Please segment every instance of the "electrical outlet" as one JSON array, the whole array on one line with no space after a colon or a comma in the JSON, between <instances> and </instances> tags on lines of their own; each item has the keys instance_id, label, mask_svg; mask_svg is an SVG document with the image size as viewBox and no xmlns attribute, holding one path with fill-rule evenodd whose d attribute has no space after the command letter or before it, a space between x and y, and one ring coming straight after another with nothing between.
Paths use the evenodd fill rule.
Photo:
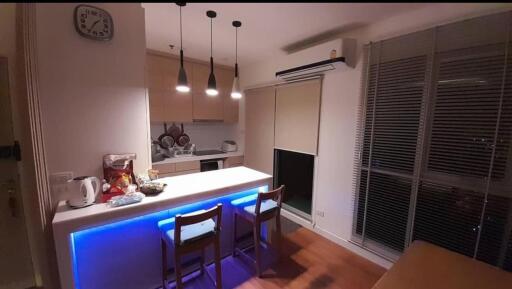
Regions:
<instances>
[{"instance_id":1,"label":"electrical outlet","mask_svg":"<svg viewBox=\"0 0 512 289\"><path fill-rule=\"evenodd\" d=\"M67 181L72 179L73 177L73 172L58 172L60 173L55 173L50 175L50 183L53 184L63 184L67 183Z\"/></svg>"},{"instance_id":2,"label":"electrical outlet","mask_svg":"<svg viewBox=\"0 0 512 289\"><path fill-rule=\"evenodd\" d=\"M52 188L52 192L58 196L62 195L66 190L68 180L74 179L73 178L73 172L58 172L60 173L55 173L50 175L50 184Z\"/></svg>"},{"instance_id":3,"label":"electrical outlet","mask_svg":"<svg viewBox=\"0 0 512 289\"><path fill-rule=\"evenodd\" d=\"M318 216L323 217L325 216L324 211L321 211L317 210L316 213Z\"/></svg>"}]
</instances>

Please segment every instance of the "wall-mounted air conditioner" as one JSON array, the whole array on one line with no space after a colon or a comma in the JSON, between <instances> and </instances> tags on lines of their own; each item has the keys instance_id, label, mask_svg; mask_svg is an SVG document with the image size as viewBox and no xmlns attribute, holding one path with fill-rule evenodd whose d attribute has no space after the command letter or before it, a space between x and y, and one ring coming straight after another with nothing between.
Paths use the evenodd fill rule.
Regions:
<instances>
[{"instance_id":1,"label":"wall-mounted air conditioner","mask_svg":"<svg viewBox=\"0 0 512 289\"><path fill-rule=\"evenodd\" d=\"M278 79L285 80L291 80L324 74L326 72L342 67L349 67L354 68L356 60L356 39L338 39L330 41L292 53L286 56L275 75Z\"/></svg>"}]
</instances>

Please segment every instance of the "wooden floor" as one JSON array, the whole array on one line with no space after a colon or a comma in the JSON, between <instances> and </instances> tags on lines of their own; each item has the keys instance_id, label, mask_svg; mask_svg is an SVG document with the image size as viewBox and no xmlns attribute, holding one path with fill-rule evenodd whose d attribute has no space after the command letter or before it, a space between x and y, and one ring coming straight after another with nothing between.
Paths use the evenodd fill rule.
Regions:
<instances>
[{"instance_id":1,"label":"wooden floor","mask_svg":"<svg viewBox=\"0 0 512 289\"><path fill-rule=\"evenodd\" d=\"M254 270L250 262L245 258L239 256L235 258L229 257L222 260L223 282L223 288L260 289L277 289L290 288L302 289L325 288L333 289L337 288L344 289L370 289L386 270L383 268L304 228L298 227L292 231L285 234L283 242L283 252L281 261L274 260L272 252L267 249L263 254L265 260L263 278L254 277ZM200 275L193 273L185 278L185 288L202 288L207 289L214 288L211 282L206 275ZM207 267L214 277L213 264ZM169 288L174 288L173 283Z\"/></svg>"}]
</instances>

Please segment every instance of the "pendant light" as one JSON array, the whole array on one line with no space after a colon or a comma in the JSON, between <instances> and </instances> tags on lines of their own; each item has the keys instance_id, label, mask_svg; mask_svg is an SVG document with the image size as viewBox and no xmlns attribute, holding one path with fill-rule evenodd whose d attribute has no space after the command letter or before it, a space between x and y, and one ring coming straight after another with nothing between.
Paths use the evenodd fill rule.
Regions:
<instances>
[{"instance_id":1,"label":"pendant light","mask_svg":"<svg viewBox=\"0 0 512 289\"><path fill-rule=\"evenodd\" d=\"M184 56L183 52L182 35L182 17L181 8L187 4L184 2L178 2L176 3L179 7L180 11L180 66L176 88L178 92L186 93L190 91L186 74L184 67Z\"/></svg>"},{"instance_id":2,"label":"pendant light","mask_svg":"<svg viewBox=\"0 0 512 289\"><path fill-rule=\"evenodd\" d=\"M213 39L212 26L213 20L217 15L218 14L214 11L210 10L206 12L206 14L210 19L211 35L211 47L210 68L210 74L208 80L208 85L206 90L206 94L209 96L217 96L218 92L214 73L213 56Z\"/></svg>"},{"instance_id":3,"label":"pendant light","mask_svg":"<svg viewBox=\"0 0 512 289\"><path fill-rule=\"evenodd\" d=\"M233 85L231 93L231 97L234 99L239 99L242 97L242 93L240 89L238 70L237 55L237 32L239 27L243 24L239 21L233 21L232 24L235 28L235 76L233 81Z\"/></svg>"}]
</instances>

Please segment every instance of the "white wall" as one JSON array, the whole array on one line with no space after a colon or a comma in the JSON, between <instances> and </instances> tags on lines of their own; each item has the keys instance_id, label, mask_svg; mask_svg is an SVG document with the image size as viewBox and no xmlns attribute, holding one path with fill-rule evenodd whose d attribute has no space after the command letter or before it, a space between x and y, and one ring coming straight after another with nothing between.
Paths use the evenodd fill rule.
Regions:
<instances>
[{"instance_id":1,"label":"white wall","mask_svg":"<svg viewBox=\"0 0 512 289\"><path fill-rule=\"evenodd\" d=\"M114 22L114 36L111 41L105 42L91 40L81 37L75 30L73 22L73 11L77 4L57 4L36 4L37 64L39 79L39 88L48 172L73 171L75 176L88 175L103 177L102 168L102 155L110 153L137 153L137 158L134 164L135 171L144 171L150 166L148 101L146 96L144 78L145 52L145 28L144 11L140 4L112 4L98 3L92 4L110 12Z\"/></svg>"},{"instance_id":2,"label":"white wall","mask_svg":"<svg viewBox=\"0 0 512 289\"><path fill-rule=\"evenodd\" d=\"M239 138L237 132L237 124L232 124L213 122L197 122L195 123L185 123L184 126L185 133L191 138L191 143L195 144L197 150L212 149L220 149L221 145L224 140L233 140L239 143ZM164 131L163 123L159 124L151 123L151 137L156 140ZM173 123L168 123L169 128ZM176 125L181 125L177 123Z\"/></svg>"},{"instance_id":3,"label":"white wall","mask_svg":"<svg viewBox=\"0 0 512 289\"><path fill-rule=\"evenodd\" d=\"M316 231L336 242L356 252L385 267L389 267L391 263L348 242L351 237L353 217L353 176L356 133L357 111L360 97L362 62L361 55L362 45L369 42L403 34L462 19L505 10L512 9L512 5L508 4L430 4L429 6L376 23L364 28L341 35L345 37L356 38L358 42L358 61L355 69L348 68L327 74L324 79L323 84L318 158L316 170L316 182L314 206L315 211L324 211L324 217L313 216ZM267 61L241 67L241 80L244 88L276 81L274 75L279 64L286 61L283 55L276 55ZM242 101L240 111L240 118L244 119L244 104ZM245 132L242 125L239 131L242 139Z\"/></svg>"}]
</instances>

